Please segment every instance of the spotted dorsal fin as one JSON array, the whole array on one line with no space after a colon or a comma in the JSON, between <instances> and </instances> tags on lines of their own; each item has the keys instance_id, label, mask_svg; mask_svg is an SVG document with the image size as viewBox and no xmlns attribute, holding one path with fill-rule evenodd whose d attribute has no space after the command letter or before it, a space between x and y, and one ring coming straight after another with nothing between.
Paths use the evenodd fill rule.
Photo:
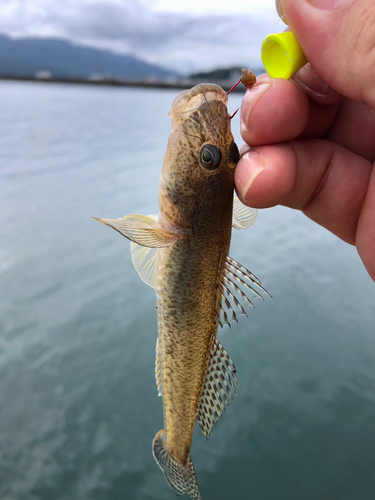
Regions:
<instances>
[{"instance_id":1,"label":"spotted dorsal fin","mask_svg":"<svg viewBox=\"0 0 375 500\"><path fill-rule=\"evenodd\" d=\"M257 209L246 206L240 202L240 200L235 196L233 200L233 206L232 225L235 229L239 230L246 229L253 225L257 217L257 213L258 213Z\"/></svg>"},{"instance_id":2,"label":"spotted dorsal fin","mask_svg":"<svg viewBox=\"0 0 375 500\"><path fill-rule=\"evenodd\" d=\"M211 355L206 380L198 413L197 420L204 436L208 439L216 423L237 392L238 382L236 375L236 369L233 362L216 337L212 341Z\"/></svg>"},{"instance_id":3,"label":"spotted dorsal fin","mask_svg":"<svg viewBox=\"0 0 375 500\"><path fill-rule=\"evenodd\" d=\"M264 300L264 294L270 295L263 287L259 279L243 266L227 255L223 261L222 270L219 280L217 302L217 314L220 326L227 324L230 328L232 320L238 323L238 316L242 314L247 316L246 307L250 306L254 308L254 298L260 298Z\"/></svg>"}]
</instances>

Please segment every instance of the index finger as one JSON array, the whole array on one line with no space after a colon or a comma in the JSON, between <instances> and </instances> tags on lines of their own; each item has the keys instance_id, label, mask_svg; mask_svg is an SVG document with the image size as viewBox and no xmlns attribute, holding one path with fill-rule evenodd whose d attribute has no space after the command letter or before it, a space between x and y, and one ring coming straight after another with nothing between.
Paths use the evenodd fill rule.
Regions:
<instances>
[{"instance_id":1,"label":"index finger","mask_svg":"<svg viewBox=\"0 0 375 500\"><path fill-rule=\"evenodd\" d=\"M336 93L328 93L323 105L319 103L323 100L318 94L315 99L309 95L309 100L304 89L300 84L293 81L278 78L272 79L266 75L261 75L254 86L246 92L241 107L240 119L241 123L241 134L244 141L250 145L261 145L281 142L295 138L302 134L312 137L323 137L335 119L342 96Z\"/></svg>"}]
</instances>

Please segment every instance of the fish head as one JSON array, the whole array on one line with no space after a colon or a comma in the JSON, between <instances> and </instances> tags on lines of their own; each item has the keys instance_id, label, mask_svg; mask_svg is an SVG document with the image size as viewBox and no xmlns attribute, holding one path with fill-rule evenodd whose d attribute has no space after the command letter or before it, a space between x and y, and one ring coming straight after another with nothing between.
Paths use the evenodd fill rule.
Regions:
<instances>
[{"instance_id":1,"label":"fish head","mask_svg":"<svg viewBox=\"0 0 375 500\"><path fill-rule=\"evenodd\" d=\"M174 100L169 115L173 120L166 153L164 157L159 188L159 205L162 214L169 224L182 228L190 227L198 209L204 206L207 212L219 199L228 198L232 202L234 183L234 170L239 159L239 153L231 131L230 116L227 109L228 96L220 86L212 84L199 84L191 89L181 92Z\"/></svg>"}]
</instances>

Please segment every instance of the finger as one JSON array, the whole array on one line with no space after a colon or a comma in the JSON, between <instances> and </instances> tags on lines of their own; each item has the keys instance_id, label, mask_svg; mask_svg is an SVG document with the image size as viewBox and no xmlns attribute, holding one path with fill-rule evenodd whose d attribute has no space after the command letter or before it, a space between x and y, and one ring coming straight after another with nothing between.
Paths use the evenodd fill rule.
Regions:
<instances>
[{"instance_id":1,"label":"finger","mask_svg":"<svg viewBox=\"0 0 375 500\"><path fill-rule=\"evenodd\" d=\"M352 99L375 107L375 90L373 82L375 81L375 32L373 28L375 21L375 3L371 0L298 0L279 0L289 26L299 42L307 58L316 71L327 84L338 92Z\"/></svg>"},{"instance_id":2,"label":"finger","mask_svg":"<svg viewBox=\"0 0 375 500\"><path fill-rule=\"evenodd\" d=\"M247 91L242 102L240 118L241 126L241 135L246 143L254 145L265 144L275 142L282 142L298 136L306 126L308 118L308 101L303 91L298 85L293 82L281 79L271 79L266 75L261 75L257 80L257 84L251 89Z\"/></svg>"},{"instance_id":3,"label":"finger","mask_svg":"<svg viewBox=\"0 0 375 500\"><path fill-rule=\"evenodd\" d=\"M305 138L326 138L366 158L370 161L375 161L375 112L367 105L346 99L325 84L311 68L305 71L301 70L295 77L299 85L280 79L270 79L266 74L258 78L259 87L255 86L245 94L241 108L241 133L244 139L248 144L257 145L280 142L298 137ZM306 99L301 93L302 89L308 96L308 115L306 120Z\"/></svg>"},{"instance_id":4,"label":"finger","mask_svg":"<svg viewBox=\"0 0 375 500\"><path fill-rule=\"evenodd\" d=\"M257 208L267 208L283 202L289 195L292 191L295 182L297 165L295 154L289 143L282 144L253 147L245 153L246 149L241 149L242 156L236 167L235 174L235 184L236 190L240 199L244 204Z\"/></svg>"},{"instance_id":5,"label":"finger","mask_svg":"<svg viewBox=\"0 0 375 500\"><path fill-rule=\"evenodd\" d=\"M350 100L333 90L315 71L310 64L306 64L297 74L293 76L293 80L300 85L305 92L309 100L309 122L300 137L324 137L372 161L375 160L375 111L365 104ZM337 103L337 107L331 106L325 116L325 124L322 120L321 105ZM328 117L330 112L332 120ZM324 134L329 131L328 135Z\"/></svg>"},{"instance_id":6,"label":"finger","mask_svg":"<svg viewBox=\"0 0 375 500\"><path fill-rule=\"evenodd\" d=\"M301 210L309 217L345 241L354 244L356 236L357 224L366 195L372 164L358 155L328 141L317 139L301 140L271 146L261 146L245 154L238 163L235 173L236 190L242 202L250 206L262 208L280 204ZM372 218L375 222L375 210Z\"/></svg>"},{"instance_id":7,"label":"finger","mask_svg":"<svg viewBox=\"0 0 375 500\"><path fill-rule=\"evenodd\" d=\"M375 112L367 105L346 99L331 89L315 74L313 70L309 69L304 73L300 71L296 76L301 75L298 79L299 85L280 79L270 79L266 74L257 79L259 83L245 94L241 108L241 133L245 142L252 145L260 145L286 141L297 137L306 138L326 138L366 158L370 161L375 161ZM301 91L309 94L307 113L306 118L306 100ZM308 89L304 82L310 83Z\"/></svg>"},{"instance_id":8,"label":"finger","mask_svg":"<svg viewBox=\"0 0 375 500\"><path fill-rule=\"evenodd\" d=\"M272 80L266 75L257 78L257 84L245 94L241 107L240 121L241 125L241 134L246 144L259 145L281 142L295 138L301 134L305 137L323 137L330 127L336 116L342 96L332 91L327 97L327 104L319 104L306 98L305 91L300 85L294 82L277 78Z\"/></svg>"},{"instance_id":9,"label":"finger","mask_svg":"<svg viewBox=\"0 0 375 500\"><path fill-rule=\"evenodd\" d=\"M323 138L330 129L332 125L335 121L340 108L340 102L326 106L319 104L312 100L309 100L309 114L307 123L305 128L298 138Z\"/></svg>"},{"instance_id":10,"label":"finger","mask_svg":"<svg viewBox=\"0 0 375 500\"><path fill-rule=\"evenodd\" d=\"M371 175L366 197L362 209L358 222L356 237L356 244L358 252L367 270L375 282L375 254L374 250L375 246L375 226L374 222L375 218L375 167L374 165Z\"/></svg>"},{"instance_id":11,"label":"finger","mask_svg":"<svg viewBox=\"0 0 375 500\"><path fill-rule=\"evenodd\" d=\"M335 143L343 146L353 152L364 157L373 163L375 160L375 111L365 104L356 102L345 98L341 103L338 113L328 133L325 137Z\"/></svg>"},{"instance_id":12,"label":"finger","mask_svg":"<svg viewBox=\"0 0 375 500\"><path fill-rule=\"evenodd\" d=\"M343 96L330 87L316 72L313 68L310 63L306 63L292 78L292 80L299 84L305 92L307 97L312 101L318 104L327 105L339 102L343 97Z\"/></svg>"}]
</instances>

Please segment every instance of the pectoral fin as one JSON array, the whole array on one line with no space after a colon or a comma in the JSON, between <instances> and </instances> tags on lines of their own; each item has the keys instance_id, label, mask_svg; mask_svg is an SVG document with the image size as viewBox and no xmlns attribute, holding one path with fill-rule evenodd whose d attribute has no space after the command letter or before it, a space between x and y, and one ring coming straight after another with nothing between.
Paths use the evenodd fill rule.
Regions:
<instances>
[{"instance_id":1,"label":"pectoral fin","mask_svg":"<svg viewBox=\"0 0 375 500\"><path fill-rule=\"evenodd\" d=\"M181 236L174 233L170 233L158 227L156 222L153 216L146 216L135 214L131 214L119 219L103 219L92 217L99 222L113 228L121 234L136 244L151 248L157 248L169 246L180 238Z\"/></svg>"},{"instance_id":2,"label":"pectoral fin","mask_svg":"<svg viewBox=\"0 0 375 500\"><path fill-rule=\"evenodd\" d=\"M144 247L144 246L131 242L130 246L131 252L132 262L141 279L148 285L153 288L155 288L156 278L156 268L157 254L158 250L155 248Z\"/></svg>"},{"instance_id":3,"label":"pectoral fin","mask_svg":"<svg viewBox=\"0 0 375 500\"><path fill-rule=\"evenodd\" d=\"M233 362L216 337L213 341L210 360L207 375L197 419L203 434L208 439L215 425L237 392L238 382L236 375L236 369Z\"/></svg>"},{"instance_id":4,"label":"pectoral fin","mask_svg":"<svg viewBox=\"0 0 375 500\"><path fill-rule=\"evenodd\" d=\"M233 206L232 225L235 229L239 230L246 229L253 225L257 217L257 209L256 209L243 205L235 195L233 202Z\"/></svg>"}]
</instances>

